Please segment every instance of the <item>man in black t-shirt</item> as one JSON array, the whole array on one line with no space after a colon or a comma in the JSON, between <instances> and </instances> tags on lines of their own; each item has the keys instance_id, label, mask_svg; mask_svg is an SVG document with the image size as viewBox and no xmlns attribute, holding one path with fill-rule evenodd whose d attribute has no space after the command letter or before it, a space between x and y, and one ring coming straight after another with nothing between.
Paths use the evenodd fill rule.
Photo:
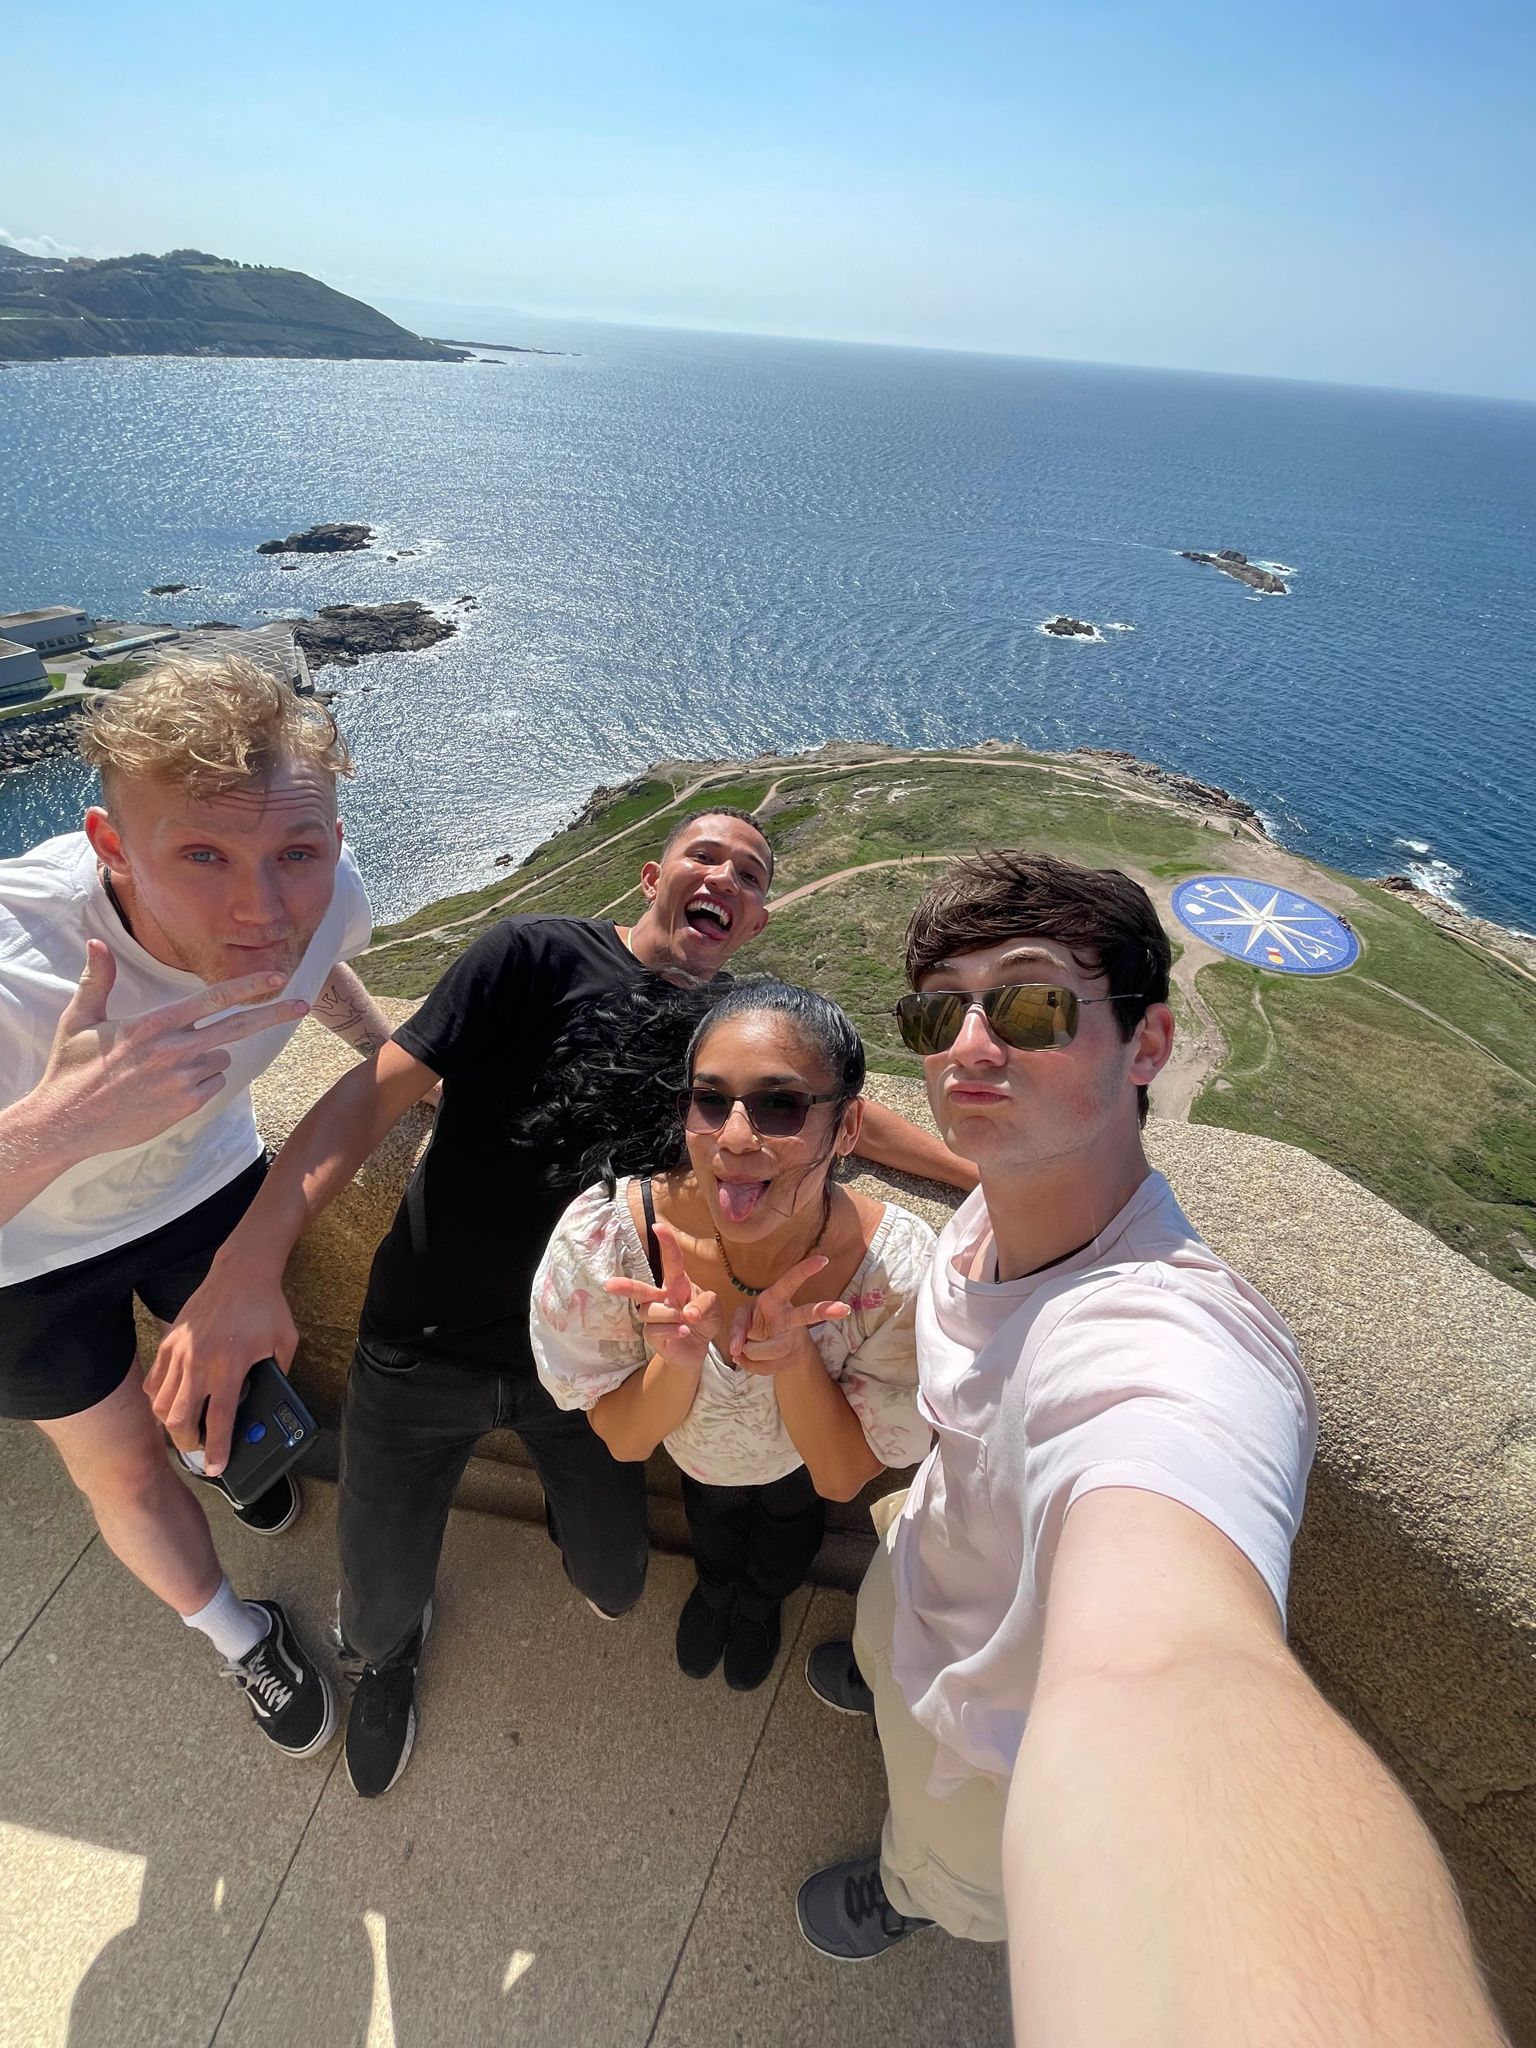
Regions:
<instances>
[{"instance_id":1,"label":"man in black t-shirt","mask_svg":"<svg viewBox=\"0 0 1536 2048\"><path fill-rule=\"evenodd\" d=\"M435 1132L374 1261L344 1408L338 1512L341 1565L340 1634L362 1668L345 1742L349 1776L363 1797L387 1791L406 1764L415 1732L415 1677L451 1498L478 1438L495 1427L517 1431L544 1485L547 1518L570 1578L598 1613L614 1619L640 1598L648 1556L644 1465L616 1462L582 1413L561 1413L537 1381L528 1340L530 1281L570 1192L547 1185L541 1152L513 1136L516 1117L532 1103L551 1046L584 1003L646 975L706 983L765 925L773 855L760 826L729 807L687 816L640 876L648 907L629 930L602 919L515 915L489 930L452 966L419 1010L373 1060L334 1086L289 1137L252 1206L162 1346L161 1360L196 1395L271 1354L287 1369L298 1341L280 1284L291 1246L412 1104L442 1082ZM970 1186L975 1172L934 1138L876 1104L867 1104L861 1150L876 1162Z\"/></svg>"}]
</instances>

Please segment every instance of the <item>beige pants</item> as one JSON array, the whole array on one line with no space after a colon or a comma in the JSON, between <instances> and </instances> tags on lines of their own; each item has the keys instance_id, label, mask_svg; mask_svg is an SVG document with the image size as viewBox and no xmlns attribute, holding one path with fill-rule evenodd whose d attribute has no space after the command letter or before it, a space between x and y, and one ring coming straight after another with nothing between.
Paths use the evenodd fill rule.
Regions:
<instances>
[{"instance_id":1,"label":"beige pants","mask_svg":"<svg viewBox=\"0 0 1536 2048\"><path fill-rule=\"evenodd\" d=\"M930 1798L926 1787L936 1754L935 1741L912 1716L891 1672L895 1596L889 1545L904 1493L877 1502L875 1516L881 1540L859 1592L853 1644L859 1667L874 1694L876 1720L888 1782L889 1806L882 1834L881 1875L888 1900L902 1914L934 1920L954 1937L995 1943L1005 1939L1000 1854L1007 1787L978 1774L944 1798Z\"/></svg>"}]
</instances>

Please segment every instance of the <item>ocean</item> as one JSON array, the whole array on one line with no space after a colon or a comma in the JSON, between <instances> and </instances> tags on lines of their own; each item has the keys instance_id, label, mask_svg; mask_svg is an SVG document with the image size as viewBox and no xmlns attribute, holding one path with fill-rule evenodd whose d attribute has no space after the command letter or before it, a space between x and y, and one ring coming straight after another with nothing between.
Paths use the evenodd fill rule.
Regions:
<instances>
[{"instance_id":1,"label":"ocean","mask_svg":"<svg viewBox=\"0 0 1536 2048\"><path fill-rule=\"evenodd\" d=\"M249 623L343 601L478 599L452 641L322 674L359 762L344 814L381 920L497 876L497 855L521 856L565 822L590 791L662 757L736 755L848 737L940 748L995 737L1046 747L1120 747L1243 795L1297 852L1365 875L1402 871L1477 914L1536 930L1536 882L1527 843L1536 796L1536 578L1536 406L1276 381L520 319L495 337L564 353L512 355L498 366L146 359L52 363L0 370L0 610L69 602L106 617ZM89 784L82 768L63 761L0 779L0 857L77 821ZM280 567L256 543L324 519L368 522L381 535L373 551ZM1228 547L1291 569L1289 597L1260 597L1176 551ZM1046 637L1040 625L1061 610L1109 628L1092 644ZM148 585L189 583L184 597L149 599Z\"/></svg>"}]
</instances>

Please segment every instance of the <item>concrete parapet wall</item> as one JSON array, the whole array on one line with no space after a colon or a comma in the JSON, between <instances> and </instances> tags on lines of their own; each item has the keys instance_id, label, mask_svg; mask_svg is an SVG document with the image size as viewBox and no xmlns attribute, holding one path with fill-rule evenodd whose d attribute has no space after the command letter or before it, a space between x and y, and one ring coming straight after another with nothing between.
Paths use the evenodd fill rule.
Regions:
<instances>
[{"instance_id":1,"label":"concrete parapet wall","mask_svg":"<svg viewBox=\"0 0 1536 2048\"><path fill-rule=\"evenodd\" d=\"M1316 1679L1404 1781L1453 1864L1503 2013L1515 2039L1536 2048L1536 1307L1312 1155L1253 1136L1153 1119L1148 1146L1199 1230L1273 1301L1295 1328L1318 1393L1324 1428L1291 1585L1291 1638ZM430 1124L414 1112L293 1255L289 1292L304 1340L295 1375L322 1421L334 1421L370 1260ZM351 1059L345 1048L307 1024L257 1089L259 1121L274 1146ZM841 1515L833 1572L857 1559L862 1538L857 1510ZM920 1114L917 1085L876 1079L882 1098ZM484 1451L516 1466L516 1440L488 1439ZM932 1190L901 1198L941 1220ZM675 1526L675 1508L661 1505L664 1526ZM663 1459L654 1478L668 1492Z\"/></svg>"}]
</instances>

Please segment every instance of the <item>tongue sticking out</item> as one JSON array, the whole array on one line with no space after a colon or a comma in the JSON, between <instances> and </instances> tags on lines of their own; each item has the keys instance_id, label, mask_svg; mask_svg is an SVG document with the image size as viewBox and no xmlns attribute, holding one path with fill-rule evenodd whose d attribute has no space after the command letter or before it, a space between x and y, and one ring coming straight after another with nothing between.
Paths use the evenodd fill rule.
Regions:
<instances>
[{"instance_id":1,"label":"tongue sticking out","mask_svg":"<svg viewBox=\"0 0 1536 2048\"><path fill-rule=\"evenodd\" d=\"M717 1184L720 1209L725 1220L737 1224L745 1222L753 1213L768 1185L767 1181L730 1181L721 1179Z\"/></svg>"}]
</instances>

